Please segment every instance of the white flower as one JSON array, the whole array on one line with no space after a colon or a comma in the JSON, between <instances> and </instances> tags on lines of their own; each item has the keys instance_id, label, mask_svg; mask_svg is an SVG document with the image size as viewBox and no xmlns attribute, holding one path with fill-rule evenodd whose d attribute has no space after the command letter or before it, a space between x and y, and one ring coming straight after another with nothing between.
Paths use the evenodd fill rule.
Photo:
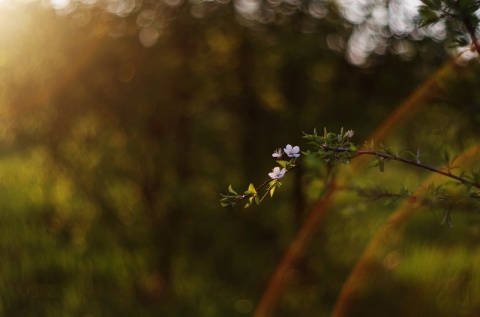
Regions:
<instances>
[{"instance_id":1,"label":"white flower","mask_svg":"<svg viewBox=\"0 0 480 317\"><path fill-rule=\"evenodd\" d=\"M274 167L272 172L267 175L269 175L271 179L278 179L283 177L286 171L285 167L280 170L280 168L278 167Z\"/></svg>"},{"instance_id":2,"label":"white flower","mask_svg":"<svg viewBox=\"0 0 480 317\"><path fill-rule=\"evenodd\" d=\"M275 150L273 154L272 153L272 157L279 158L281 158L283 154L282 149L278 148L280 149Z\"/></svg>"},{"instance_id":3,"label":"white flower","mask_svg":"<svg viewBox=\"0 0 480 317\"><path fill-rule=\"evenodd\" d=\"M300 156L299 151L300 153L300 148L297 146L292 147L289 143L285 148L284 150L285 154L287 154L288 157L298 157Z\"/></svg>"},{"instance_id":4,"label":"white flower","mask_svg":"<svg viewBox=\"0 0 480 317\"><path fill-rule=\"evenodd\" d=\"M352 138L354 134L354 131L353 130L349 130L344 134L346 135L348 139Z\"/></svg>"}]
</instances>

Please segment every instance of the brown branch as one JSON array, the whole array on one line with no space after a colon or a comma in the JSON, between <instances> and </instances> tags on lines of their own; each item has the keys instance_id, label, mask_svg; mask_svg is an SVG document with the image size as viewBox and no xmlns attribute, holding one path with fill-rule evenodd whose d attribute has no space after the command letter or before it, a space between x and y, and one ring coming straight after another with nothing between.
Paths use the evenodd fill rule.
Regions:
<instances>
[{"instance_id":1,"label":"brown branch","mask_svg":"<svg viewBox=\"0 0 480 317\"><path fill-rule=\"evenodd\" d=\"M397 161L424 169L456 180L463 184L472 186L480 189L480 183L473 181L467 179L460 176L455 175L449 172L442 169L435 168L431 166L415 161L402 158L397 155L394 155L376 151L372 150L367 151L361 150L354 153L352 153L352 159L359 156L364 155L370 155L380 157L389 160L393 160ZM325 150L340 152L351 152L347 149L341 149L343 148L336 149L332 148L324 147Z\"/></svg>"},{"instance_id":2,"label":"brown branch","mask_svg":"<svg viewBox=\"0 0 480 317\"><path fill-rule=\"evenodd\" d=\"M466 16L465 16L463 20L463 22L471 38L473 45L474 46L477 53L480 54L480 44L477 38L476 33L475 27L473 25L470 17Z\"/></svg>"}]
</instances>

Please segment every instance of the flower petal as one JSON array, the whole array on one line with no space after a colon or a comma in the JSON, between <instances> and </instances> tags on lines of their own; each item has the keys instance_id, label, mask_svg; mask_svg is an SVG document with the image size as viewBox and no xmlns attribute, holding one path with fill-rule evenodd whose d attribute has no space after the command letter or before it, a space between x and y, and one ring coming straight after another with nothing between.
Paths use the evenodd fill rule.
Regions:
<instances>
[{"instance_id":1,"label":"flower petal","mask_svg":"<svg viewBox=\"0 0 480 317\"><path fill-rule=\"evenodd\" d=\"M300 152L300 148L297 146L292 147L289 143L285 148L284 150L286 155L289 157L299 157L300 155L301 154L297 154Z\"/></svg>"},{"instance_id":2,"label":"flower petal","mask_svg":"<svg viewBox=\"0 0 480 317\"><path fill-rule=\"evenodd\" d=\"M283 154L282 149L276 149L272 155L272 157L278 158L282 157Z\"/></svg>"},{"instance_id":3,"label":"flower petal","mask_svg":"<svg viewBox=\"0 0 480 317\"><path fill-rule=\"evenodd\" d=\"M283 167L281 171L279 167L274 167L272 172L268 174L272 179L278 179L284 176L286 169L284 168Z\"/></svg>"}]
</instances>

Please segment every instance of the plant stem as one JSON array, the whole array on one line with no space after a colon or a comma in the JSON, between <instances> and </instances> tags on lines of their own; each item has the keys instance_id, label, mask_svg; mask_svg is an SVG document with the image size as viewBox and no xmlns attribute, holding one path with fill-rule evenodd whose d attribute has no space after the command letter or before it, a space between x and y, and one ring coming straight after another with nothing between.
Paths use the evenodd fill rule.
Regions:
<instances>
[{"instance_id":1,"label":"plant stem","mask_svg":"<svg viewBox=\"0 0 480 317\"><path fill-rule=\"evenodd\" d=\"M480 54L480 44L478 40L476 35L476 31L474 27L470 18L468 16L463 19L463 22L470 36L476 51L477 51L478 54Z\"/></svg>"},{"instance_id":2,"label":"plant stem","mask_svg":"<svg viewBox=\"0 0 480 317\"><path fill-rule=\"evenodd\" d=\"M399 157L398 155L390 154L373 150L361 150L354 152L344 148L336 148L322 147L326 151L332 151L345 153L347 152L352 154L351 159L358 157L362 155L369 155L373 156L380 157L386 160L393 160L397 161L436 173L455 180L465 185L469 185L474 187L480 189L480 183L466 179L466 178L452 174L449 168L447 171L424 164L417 161L407 159ZM230 206L234 206L241 201L248 198L252 196L248 194L243 194L233 201ZM269 184L273 179L268 179L256 188L257 192ZM297 163L293 166L287 170L285 174L298 167L302 163ZM265 198L266 194L260 199L262 200Z\"/></svg>"},{"instance_id":3,"label":"plant stem","mask_svg":"<svg viewBox=\"0 0 480 317\"><path fill-rule=\"evenodd\" d=\"M398 156L372 150L369 151L361 150L357 152L351 157L354 158L363 155L371 155L380 157L389 160L393 160L418 167L456 180L463 184L472 186L480 189L480 183L469 180L459 176L453 174L448 171L446 171L426 165L417 161L410 160L402 158ZM348 152L348 150L340 149L326 149L327 150L332 150L342 152Z\"/></svg>"},{"instance_id":4,"label":"plant stem","mask_svg":"<svg viewBox=\"0 0 480 317\"><path fill-rule=\"evenodd\" d=\"M233 207L238 203L252 196L251 194L242 194L244 195L240 195L238 198L231 202L230 207ZM255 189L257 193L253 195L258 195L258 191L259 191L267 185L272 181L275 180L270 178L271 179L266 180L261 184L257 187ZM296 164L287 170L286 170L285 174L289 173L292 170L298 167L301 163L296 163ZM268 190L267 188L267 192L261 199L261 201L265 198L266 194L268 194Z\"/></svg>"}]
</instances>

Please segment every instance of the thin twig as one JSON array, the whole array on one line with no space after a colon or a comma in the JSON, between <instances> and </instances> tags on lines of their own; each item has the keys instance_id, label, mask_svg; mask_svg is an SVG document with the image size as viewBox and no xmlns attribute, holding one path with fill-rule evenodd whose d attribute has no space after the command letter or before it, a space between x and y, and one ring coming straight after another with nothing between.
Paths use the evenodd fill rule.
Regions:
<instances>
[{"instance_id":1,"label":"thin twig","mask_svg":"<svg viewBox=\"0 0 480 317\"><path fill-rule=\"evenodd\" d=\"M472 181L443 170L415 161L402 158L398 156L372 150L368 151L364 150L361 150L352 155L353 158L363 155L368 155L377 156L389 160L393 160L401 162L406 164L415 166L456 180L463 184L472 186L480 189L480 183ZM323 148L326 150L330 150L340 152L351 152L347 149Z\"/></svg>"},{"instance_id":2,"label":"thin twig","mask_svg":"<svg viewBox=\"0 0 480 317\"><path fill-rule=\"evenodd\" d=\"M393 160L397 161L436 173L455 180L465 185L469 185L480 189L480 183L478 182L472 181L457 175L453 174L449 171L442 170L416 161L402 158L397 155L388 154L386 153L373 150L360 150L353 153L349 150L344 148L336 148L322 147L326 151L330 151L346 153L352 153L351 159L358 157L362 155L368 155L380 157L387 160ZM252 196L251 194L242 194L229 205L234 206L238 203ZM262 184L255 188L257 192L259 191L269 184L273 179L267 179ZM301 165L301 163L297 163L289 169L284 173L286 174Z\"/></svg>"},{"instance_id":3,"label":"thin twig","mask_svg":"<svg viewBox=\"0 0 480 317\"><path fill-rule=\"evenodd\" d=\"M251 194L245 194L241 195L228 206L232 207L236 206L236 204L252 196ZM257 192L264 188L267 185L275 179L270 178L270 179L264 181L262 184L255 188L256 193ZM302 163L298 163L294 165L289 169L287 170L286 171L284 175L288 173L292 170L298 167Z\"/></svg>"}]
</instances>

